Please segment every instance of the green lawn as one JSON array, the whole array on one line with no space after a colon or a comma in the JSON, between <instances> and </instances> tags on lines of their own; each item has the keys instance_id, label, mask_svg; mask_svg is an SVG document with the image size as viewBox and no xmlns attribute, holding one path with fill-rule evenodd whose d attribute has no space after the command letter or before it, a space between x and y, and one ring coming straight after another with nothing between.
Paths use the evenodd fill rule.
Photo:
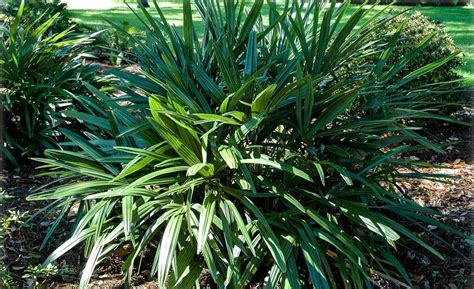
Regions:
<instances>
[{"instance_id":1,"label":"green lawn","mask_svg":"<svg viewBox=\"0 0 474 289\"><path fill-rule=\"evenodd\" d=\"M456 44L461 47L465 55L465 64L461 69L461 73L467 80L469 84L474 85L474 7L417 7L413 9L419 11L435 20L441 21L446 27L448 31L453 37ZM140 22L121 0L107 0L104 2L95 0L86 0L81 2L82 8L71 10L75 18L78 22L93 26L102 26L106 25L105 19L117 23L126 22L138 31L143 30L143 26ZM182 1L174 0L159 1L161 7L170 21L178 27L181 26L181 5ZM105 2L108 3L106 9L103 8ZM151 9L153 15L157 16L157 13ZM194 19L199 20L197 12ZM96 7L94 3L99 3L100 7ZM131 7L136 8L136 4L133 3ZM350 9L355 9L355 5ZM376 8L381 10L381 6ZM201 29L198 25L197 29ZM395 8L400 10L400 7Z\"/></svg>"},{"instance_id":2,"label":"green lawn","mask_svg":"<svg viewBox=\"0 0 474 289\"><path fill-rule=\"evenodd\" d=\"M440 21L445 25L449 33L453 38L455 42L464 52L466 62L461 70L461 74L465 77L470 85L474 85L474 7L418 7L417 10L430 17L433 19Z\"/></svg>"}]
</instances>

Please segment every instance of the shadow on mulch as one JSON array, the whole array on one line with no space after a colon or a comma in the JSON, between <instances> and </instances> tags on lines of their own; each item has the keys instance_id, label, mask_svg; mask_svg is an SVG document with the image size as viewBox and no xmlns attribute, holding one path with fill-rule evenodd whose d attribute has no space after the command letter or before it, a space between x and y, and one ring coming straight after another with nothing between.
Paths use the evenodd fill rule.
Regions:
<instances>
[{"instance_id":1,"label":"shadow on mulch","mask_svg":"<svg viewBox=\"0 0 474 289\"><path fill-rule=\"evenodd\" d=\"M467 235L472 235L474 227L474 197L473 193L474 183L473 157L472 153L473 127L448 124L444 124L434 121L428 121L428 127L436 129L420 133L437 143L451 143L444 147L447 153L443 154L428 152L407 155L406 158L415 158L440 166L436 168L419 168L421 173L443 174L457 177L449 179L440 179L444 182L438 182L427 180L416 180L412 179L400 180L400 186L405 194L421 205L439 211L444 215L435 217L439 221L457 229ZM414 288L425 289L469 289L474 283L474 278L471 273L471 265L473 258L472 244L469 244L465 238L433 226L429 226L423 229L406 224L411 229L417 231L419 237L444 255L445 259L441 260L421 249L415 244L405 244L399 248L398 257L413 280ZM474 110L466 109L456 118L472 124L474 114ZM404 286L388 286L387 288L404 288ZM440 241L440 237L445 241Z\"/></svg>"}]
</instances>

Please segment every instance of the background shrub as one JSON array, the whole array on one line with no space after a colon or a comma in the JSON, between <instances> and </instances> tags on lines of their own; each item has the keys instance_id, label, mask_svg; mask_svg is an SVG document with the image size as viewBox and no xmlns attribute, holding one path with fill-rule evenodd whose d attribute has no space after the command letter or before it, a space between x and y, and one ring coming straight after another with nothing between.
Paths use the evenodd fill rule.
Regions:
<instances>
[{"instance_id":1,"label":"background shrub","mask_svg":"<svg viewBox=\"0 0 474 289\"><path fill-rule=\"evenodd\" d=\"M25 2L26 9L24 9L21 21L21 25L28 25L32 24L35 28L43 23L35 20L40 18L45 19L49 19L55 15L59 14L45 32L47 34L53 34L61 32L69 28L74 24L67 9L67 5L57 0L50 1L42 0L33 0ZM4 0L4 6L0 8L0 14L3 14L4 19L8 24L12 24L18 13L19 8L22 1L20 0Z\"/></svg>"},{"instance_id":2,"label":"background shrub","mask_svg":"<svg viewBox=\"0 0 474 289\"><path fill-rule=\"evenodd\" d=\"M62 11L53 15L45 14L35 19L25 19L22 12L31 10L21 5L13 22L4 24L1 28L0 59L0 73L2 77L1 89L1 96L4 120L2 127L4 140L3 149L4 156L12 162L17 163L17 159L32 155L41 155L43 149L56 147L58 134L56 128L62 122L61 111L74 103L73 95L85 90L82 81L92 81L96 78L94 66L84 64L83 46L91 42L90 36L71 36L74 26L69 26L66 30L54 32L51 28L61 16ZM28 17L33 14L27 13Z\"/></svg>"},{"instance_id":3,"label":"background shrub","mask_svg":"<svg viewBox=\"0 0 474 289\"><path fill-rule=\"evenodd\" d=\"M428 37L434 35L427 46L423 48L416 58L412 59L403 69L398 72L396 78L434 62L438 59L454 53L459 49L454 43L453 39L447 32L443 24L434 21L418 12L413 13L415 14L407 15L403 14L396 17L385 26L380 28L376 33L383 35L392 35L403 22L404 27L394 50L388 61L391 66L398 61L411 50ZM465 101L462 91L460 91L461 85L459 81L461 78L457 71L463 63L461 55L451 60L445 65L434 70L429 73L419 77L406 86L406 89L414 89L419 86L430 83L445 83L453 92L451 93L447 92L437 96L439 105L452 105L446 111L451 111L456 109Z\"/></svg>"},{"instance_id":4,"label":"background shrub","mask_svg":"<svg viewBox=\"0 0 474 289\"><path fill-rule=\"evenodd\" d=\"M132 248L122 267L128 284L138 263L148 249L154 251L154 260L146 265L160 288L191 288L205 266L219 288L245 288L251 283L266 283L267 288L285 287L290 288L371 288L370 277L377 272L398 276L411 285L409 276L393 254L399 244L411 239L427 252L442 257L439 252L410 231L405 224L426 228L428 223L447 230L452 229L426 216L435 213L398 193L398 178L431 178L416 171L416 166L428 164L399 157L403 152L427 149L444 151L419 134L405 120L428 117L450 119L416 107L428 100L438 85L425 83L413 93L410 83L452 60L457 52L406 74L399 74L417 55L419 48L411 51L390 65L385 57L395 50L399 35L373 37L375 31L389 22L391 17L377 17L365 23L368 10L360 6L344 24L339 21L348 8L348 1L338 10L334 1L327 7L320 2L293 1L281 9L268 1L268 24L263 21L262 8L265 1L259 0L246 12L243 2L228 2L224 7L212 1L195 1L205 33L200 39L196 34L190 1L183 1L183 29L171 25L158 8L159 19L154 19L144 8L146 39L130 36L142 74L113 71L122 82L115 89L124 93L120 101L89 85L97 100L90 112L75 117L96 127L99 133L63 131L74 147L67 150L46 150L46 158L37 159L71 182L58 187L53 185L31 196L29 200L58 200L53 204L64 213L80 202L72 236L45 260L46 266L83 241L87 258L79 287L86 288L96 266L106 256L126 245ZM375 65L366 65L360 61L371 55L378 55ZM337 77L348 68L356 72L345 78ZM429 44L424 40L418 46L423 49ZM399 166L407 169L409 173L398 171ZM56 228L51 227L48 239Z\"/></svg>"},{"instance_id":5,"label":"background shrub","mask_svg":"<svg viewBox=\"0 0 474 289\"><path fill-rule=\"evenodd\" d=\"M425 46L418 48L417 57L413 58L398 71L391 80L393 84L411 72L426 66L442 58L459 52L459 48L455 45L453 40L442 24L434 21L418 12L410 15L406 13L391 13L387 15L390 19L387 24L374 30L372 38L379 40L372 43L374 51L389 42L393 35L398 34L398 39L386 60L388 67L399 64L401 60L421 43L426 42ZM462 76L458 74L459 69L463 63L462 55L458 54L446 64L418 77L404 85L403 89L415 95L417 88L427 84L438 84L438 88L432 90L432 94L422 101L417 102L419 108L438 110L443 114L448 114L459 110L468 101ZM354 62L346 65L346 69L337 72L337 76L342 78L351 77L360 72L357 67L371 71L379 60L378 54L369 53L366 57L361 57L358 63Z\"/></svg>"}]
</instances>

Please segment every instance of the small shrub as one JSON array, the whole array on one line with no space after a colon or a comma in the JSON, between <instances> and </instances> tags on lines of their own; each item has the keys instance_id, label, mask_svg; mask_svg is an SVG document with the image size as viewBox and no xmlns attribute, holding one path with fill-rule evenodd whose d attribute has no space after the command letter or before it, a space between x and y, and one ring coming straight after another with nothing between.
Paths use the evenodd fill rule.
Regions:
<instances>
[{"instance_id":1,"label":"small shrub","mask_svg":"<svg viewBox=\"0 0 474 289\"><path fill-rule=\"evenodd\" d=\"M21 5L13 22L1 28L0 59L0 73L2 80L0 94L4 113L3 134L3 153L13 163L26 156L41 154L43 149L56 147L58 134L56 129L62 121L60 113L74 102L73 93L77 94L84 90L82 81L92 81L96 78L94 66L84 65L83 45L91 42L90 37L86 36L69 36L73 30L72 26L58 33L47 32L61 15L61 12L47 18L44 15L36 19L34 23L39 24L38 28L23 21L24 6Z\"/></svg>"},{"instance_id":2,"label":"small shrub","mask_svg":"<svg viewBox=\"0 0 474 289\"><path fill-rule=\"evenodd\" d=\"M360 6L345 23L338 22L349 6L348 1L337 11L335 0L328 7L321 2L293 1L281 10L269 0L267 22L263 21L263 0L255 1L247 13L243 2L219 5L212 1L195 1L205 33L198 38L189 0L183 2L183 27L179 30L162 15L156 20L142 7L147 20L145 40L130 36L142 74L112 72L122 81L114 88L124 94L119 101L92 87L98 104L92 113L80 115L81 120L97 127L99 134L65 132L74 147L67 150L46 150L46 158L37 159L72 182L58 187L52 186L31 196L29 200L56 200L57 209L63 211L80 202L76 223L71 237L44 261L49 264L83 241L88 258L79 286L86 289L96 265L106 256L126 246L131 248L122 267L128 285L145 251L153 251L154 259L149 269L161 288L191 288L205 267L220 288L246 288L249 284L264 283L267 288L371 288L371 274L378 272L399 277L411 284L409 276L393 254L399 244L410 240L435 256L443 256L408 229L407 225L433 225L463 235L426 216L437 213L399 194L397 180L404 177L430 178L416 170L416 166L427 164L399 157L403 152L424 149L443 151L420 135L404 121L426 117L449 119L426 111L413 109L438 87L428 84L416 88L416 95L407 85L454 58L456 54L448 55L427 66L394 78L418 53L407 53L394 65L387 64L385 56L396 49L397 34L387 43L384 37L372 39L373 32L390 21L390 17L376 17L365 24L366 9ZM377 65L366 65L359 60L378 54ZM357 72L346 78L338 77L348 66ZM401 165L411 173L398 171Z\"/></svg>"}]
</instances>

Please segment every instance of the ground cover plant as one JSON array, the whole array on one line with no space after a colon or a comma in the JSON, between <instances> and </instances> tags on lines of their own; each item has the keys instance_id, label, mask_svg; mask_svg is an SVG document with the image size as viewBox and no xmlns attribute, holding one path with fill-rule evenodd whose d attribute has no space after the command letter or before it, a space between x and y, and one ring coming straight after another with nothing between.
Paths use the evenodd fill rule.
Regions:
<instances>
[{"instance_id":1,"label":"ground cover plant","mask_svg":"<svg viewBox=\"0 0 474 289\"><path fill-rule=\"evenodd\" d=\"M58 135L57 126L65 121L61 116L61 111L74 103L73 95L85 90L82 84L83 79L93 83L96 76L94 66L84 64L85 54L84 46L92 41L89 35L74 35L74 25L70 25L64 29L58 23L65 11L62 7L59 12L52 14L49 9L33 19L32 6L26 6L22 2L14 19L3 24L0 28L0 73L2 78L0 95L2 103L4 122L2 126L3 141L2 148L3 154L11 164L18 165L20 160L33 155L41 155L44 149L57 147Z\"/></svg>"},{"instance_id":2,"label":"ground cover plant","mask_svg":"<svg viewBox=\"0 0 474 289\"><path fill-rule=\"evenodd\" d=\"M223 7L208 1L194 1L204 28L202 37L197 37L189 1L184 1L182 31L172 26L155 3L160 18L154 18L143 8L146 40L137 39L130 35L143 76L115 70L115 76L123 82L116 88L126 94L122 99L116 99L89 85L96 98L89 114L76 114L76 118L96 127L96 131L83 134L63 130L74 148L70 150L46 150L47 158L39 159L51 172L71 181L67 184L50 188L31 196L30 200L51 200L62 216L75 205L79 204L73 236L47 258L45 265L52 263L73 247L84 241L87 260L81 279L81 287L86 288L95 267L108 255L124 246L132 248L123 266L128 284L146 249L156 251L150 268L160 287L188 288L194 284L205 266L219 287L243 288L250 283L264 283L266 287L371 288L370 278L378 272L411 281L393 254L398 244L410 240L418 244L420 249L442 258L440 254L402 224L429 224L461 234L426 216L438 212L422 207L397 192L398 178L434 178L416 171L416 166L430 166L423 162L398 158L401 153L426 149L443 151L418 134L409 120L428 117L449 121L449 118L416 108L442 89L442 84L424 84L420 87L405 89L407 84L452 60L458 51L401 76L396 75L426 47L434 35L429 35L391 66L387 61L403 28L401 24L387 42L380 38L370 38L373 31L392 20L382 12L369 16L370 10L360 6L343 24L341 20L349 8L348 2L336 9L336 2L326 5L319 1L295 2L282 8L257 0L247 12L242 2L229 1ZM370 54L379 56L377 63L370 67L357 61ZM359 72L350 78L337 78L348 67ZM262 21L262 8L266 5L269 23ZM409 170L400 173L399 166ZM47 235L52 236L55 225Z\"/></svg>"}]
</instances>

